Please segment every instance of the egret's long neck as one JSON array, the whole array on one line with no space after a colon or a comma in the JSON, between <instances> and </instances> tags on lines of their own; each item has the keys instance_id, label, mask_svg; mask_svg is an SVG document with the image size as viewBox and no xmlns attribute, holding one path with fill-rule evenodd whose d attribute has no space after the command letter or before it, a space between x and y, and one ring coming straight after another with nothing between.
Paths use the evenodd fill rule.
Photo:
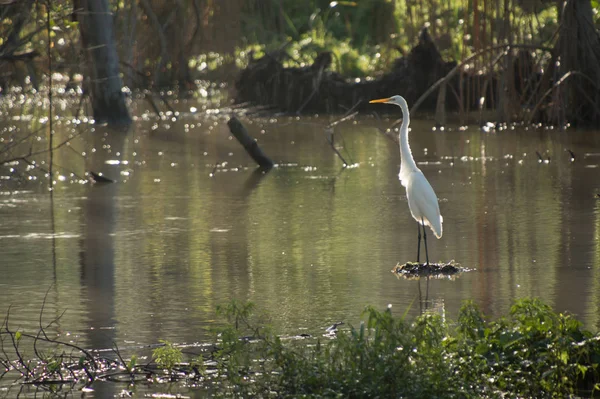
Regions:
<instances>
[{"instance_id":1,"label":"egret's long neck","mask_svg":"<svg viewBox=\"0 0 600 399\"><path fill-rule=\"evenodd\" d=\"M399 141L401 157L401 174L405 168L412 170L418 170L417 166L413 158L409 145L408 134L410 119L408 108L406 101L400 104L401 110L402 108L403 119L400 130L399 137Z\"/></svg>"}]
</instances>

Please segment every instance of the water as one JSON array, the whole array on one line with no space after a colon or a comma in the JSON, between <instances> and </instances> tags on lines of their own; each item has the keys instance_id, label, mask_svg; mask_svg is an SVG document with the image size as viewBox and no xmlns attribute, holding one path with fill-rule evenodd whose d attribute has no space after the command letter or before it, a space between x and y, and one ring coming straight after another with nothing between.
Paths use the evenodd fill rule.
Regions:
<instances>
[{"instance_id":1,"label":"water","mask_svg":"<svg viewBox=\"0 0 600 399\"><path fill-rule=\"evenodd\" d=\"M421 282L422 296L427 292L427 303L418 304L419 282L400 279L389 271L398 263L416 260L417 225L410 216L404 190L397 178L400 158L397 146L378 130L394 122L365 116L336 126L335 138L342 154L357 165L346 169L325 140L324 126L331 121L323 117L282 117L241 119L265 152L279 165L265 175L257 174L252 160L229 134L226 116L212 110L189 112L192 100L178 103L179 119L158 121L138 104L135 126L130 133L110 132L101 127L74 126L61 118L57 124L57 139L78 131L84 133L56 153L55 164L60 165L56 188L50 196L42 171L26 171L24 162L0 168L0 176L20 175L25 181L0 180L0 313L5 314L11 305L10 324L25 331L37 331L43 301L45 322L64 314L49 330L86 348L108 348L152 344L163 338L180 344L213 340L211 328L218 324L214 308L235 298L254 302L280 334L320 333L335 321L357 324L366 304L382 309L391 303L394 312L417 314L424 305L453 318L464 300L473 299L491 318L506 313L515 297L538 296L558 310L573 312L592 331L600 330L600 171L600 136L598 132L512 129L486 134L475 128L432 131L430 121L412 121L411 144L414 157L437 193L444 218L444 235L439 241L429 234L430 260L447 262L453 260L473 270L453 280L430 280L428 288ZM91 170L118 181L114 184L78 184L78 177ZM121 388L99 384L97 389L118 392ZM538 162L537 152L550 162ZM574 163L566 149L576 154Z\"/></svg>"}]
</instances>

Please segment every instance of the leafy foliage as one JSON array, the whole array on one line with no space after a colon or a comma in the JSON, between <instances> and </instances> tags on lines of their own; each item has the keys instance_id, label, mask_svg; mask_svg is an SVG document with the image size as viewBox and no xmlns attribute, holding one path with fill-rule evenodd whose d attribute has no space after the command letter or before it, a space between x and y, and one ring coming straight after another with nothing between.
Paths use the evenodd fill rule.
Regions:
<instances>
[{"instance_id":1,"label":"leafy foliage","mask_svg":"<svg viewBox=\"0 0 600 399\"><path fill-rule=\"evenodd\" d=\"M229 381L230 393L238 396L317 397L401 397L424 398L435 397L458 398L542 397L557 398L592 392L600 387L600 337L582 330L579 322L569 315L555 313L546 305L535 299L525 299L516 302L507 317L488 322L472 302L464 303L455 326L446 322L438 315L426 313L412 321L394 317L389 309L383 312L368 307L365 312L367 320L358 327L341 332L333 340L308 344L304 341L292 340L284 343L280 338L263 331L253 345L241 335L249 331L262 332L251 324L251 306L237 304L228 308L227 318L236 322L223 331L220 373Z\"/></svg>"},{"instance_id":2,"label":"leafy foliage","mask_svg":"<svg viewBox=\"0 0 600 399\"><path fill-rule=\"evenodd\" d=\"M291 59L284 66L309 65L320 51L331 51L334 55L334 70L347 77L358 77L371 76L392 67L394 60L404 54L415 45L421 29L426 26L445 59L461 60L481 49L483 45L497 45L505 42L509 36L513 43L538 44L551 42L558 24L557 9L549 2L536 2L536 7L528 7L529 2L514 2L507 11L492 1L481 1L475 11L473 3L465 0L434 1L422 2L395 0L334 1L324 0L309 0L307 5L290 0L258 2L254 0L246 0L242 17L242 39L239 45L244 53L251 47L260 46L263 52L272 52L282 48L282 43L288 40L291 44L286 50ZM512 16L509 28L498 22L507 19L507 12Z\"/></svg>"},{"instance_id":3,"label":"leafy foliage","mask_svg":"<svg viewBox=\"0 0 600 399\"><path fill-rule=\"evenodd\" d=\"M182 362L183 355L180 348L175 347L171 342L163 340L159 341L164 344L164 345L153 350L152 357L156 362L159 366L169 371L172 371L174 367L178 364Z\"/></svg>"},{"instance_id":4,"label":"leafy foliage","mask_svg":"<svg viewBox=\"0 0 600 399\"><path fill-rule=\"evenodd\" d=\"M226 321L225 326L218 329L216 344L209 349L205 348L188 363L182 363L184 356L180 347L166 341L152 352L153 364L138 364L136 355L125 361L116 347L117 360L97 357L77 346L48 338L43 329L36 335L10 329L8 319L0 327L0 364L5 370L0 377L52 385L57 381L89 384L95 381L147 381L150 375L156 383L181 381L184 385L210 389L213 394L230 397L292 397L315 398L327 397L494 398L518 397L559 398L580 396L595 397L600 389L600 337L582 329L581 323L569 315L557 313L537 299L523 299L515 302L506 318L488 321L473 302L465 302L455 322L447 322L439 314L426 313L411 320L403 316L395 317L389 308L382 312L370 307L364 311L365 320L359 326L341 330L332 338L279 337L272 332L263 318L254 314L254 305L234 301L218 308L218 312ZM37 357L27 356L22 347L26 340Z\"/></svg>"}]
</instances>

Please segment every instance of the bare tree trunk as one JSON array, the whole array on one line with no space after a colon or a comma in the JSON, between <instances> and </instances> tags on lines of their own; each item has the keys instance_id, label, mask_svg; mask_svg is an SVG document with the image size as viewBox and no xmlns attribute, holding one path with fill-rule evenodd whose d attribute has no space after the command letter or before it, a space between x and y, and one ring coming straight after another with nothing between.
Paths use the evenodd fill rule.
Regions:
<instances>
[{"instance_id":1,"label":"bare tree trunk","mask_svg":"<svg viewBox=\"0 0 600 399\"><path fill-rule=\"evenodd\" d=\"M124 95L122 91L122 82L119 72L119 60L114 40L112 15L109 7L108 0L74 0L74 12L77 16L82 40L82 44L87 61L87 85L92 103L93 115L97 123L107 123L114 126L126 126L131 124L131 119L126 106Z\"/></svg>"},{"instance_id":2,"label":"bare tree trunk","mask_svg":"<svg viewBox=\"0 0 600 399\"><path fill-rule=\"evenodd\" d=\"M600 38L593 24L593 12L590 0L571 0L564 2L561 12L558 51L560 58L560 65L559 69L561 78L568 73L573 73L573 77L568 83L558 89L554 94L555 101L560 103L559 108L566 112L566 119L575 124L581 124L595 126L600 126ZM552 115L555 122L561 122L557 115Z\"/></svg>"}]
</instances>

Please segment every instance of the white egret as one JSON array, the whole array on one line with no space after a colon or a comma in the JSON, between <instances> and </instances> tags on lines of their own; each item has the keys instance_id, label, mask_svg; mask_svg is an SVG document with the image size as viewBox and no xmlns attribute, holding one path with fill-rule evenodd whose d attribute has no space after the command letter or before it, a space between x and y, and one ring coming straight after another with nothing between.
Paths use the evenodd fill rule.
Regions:
<instances>
[{"instance_id":1,"label":"white egret","mask_svg":"<svg viewBox=\"0 0 600 399\"><path fill-rule=\"evenodd\" d=\"M443 218L440 213L438 200L434 191L430 184L416 164L413 158L409 144L408 137L408 132L410 120L409 112L406 100L402 96L396 95L391 97L381 99L371 100L370 103L383 103L394 104L400 107L403 115L403 119L399 135L399 141L401 157L401 163L399 177L402 185L406 188L406 192L409 208L412 215L418 224L418 246L417 263L419 263L420 255L421 225L423 229L423 238L425 247L427 264L429 264L425 226L429 226L438 240L442 235L442 226Z\"/></svg>"}]
</instances>

